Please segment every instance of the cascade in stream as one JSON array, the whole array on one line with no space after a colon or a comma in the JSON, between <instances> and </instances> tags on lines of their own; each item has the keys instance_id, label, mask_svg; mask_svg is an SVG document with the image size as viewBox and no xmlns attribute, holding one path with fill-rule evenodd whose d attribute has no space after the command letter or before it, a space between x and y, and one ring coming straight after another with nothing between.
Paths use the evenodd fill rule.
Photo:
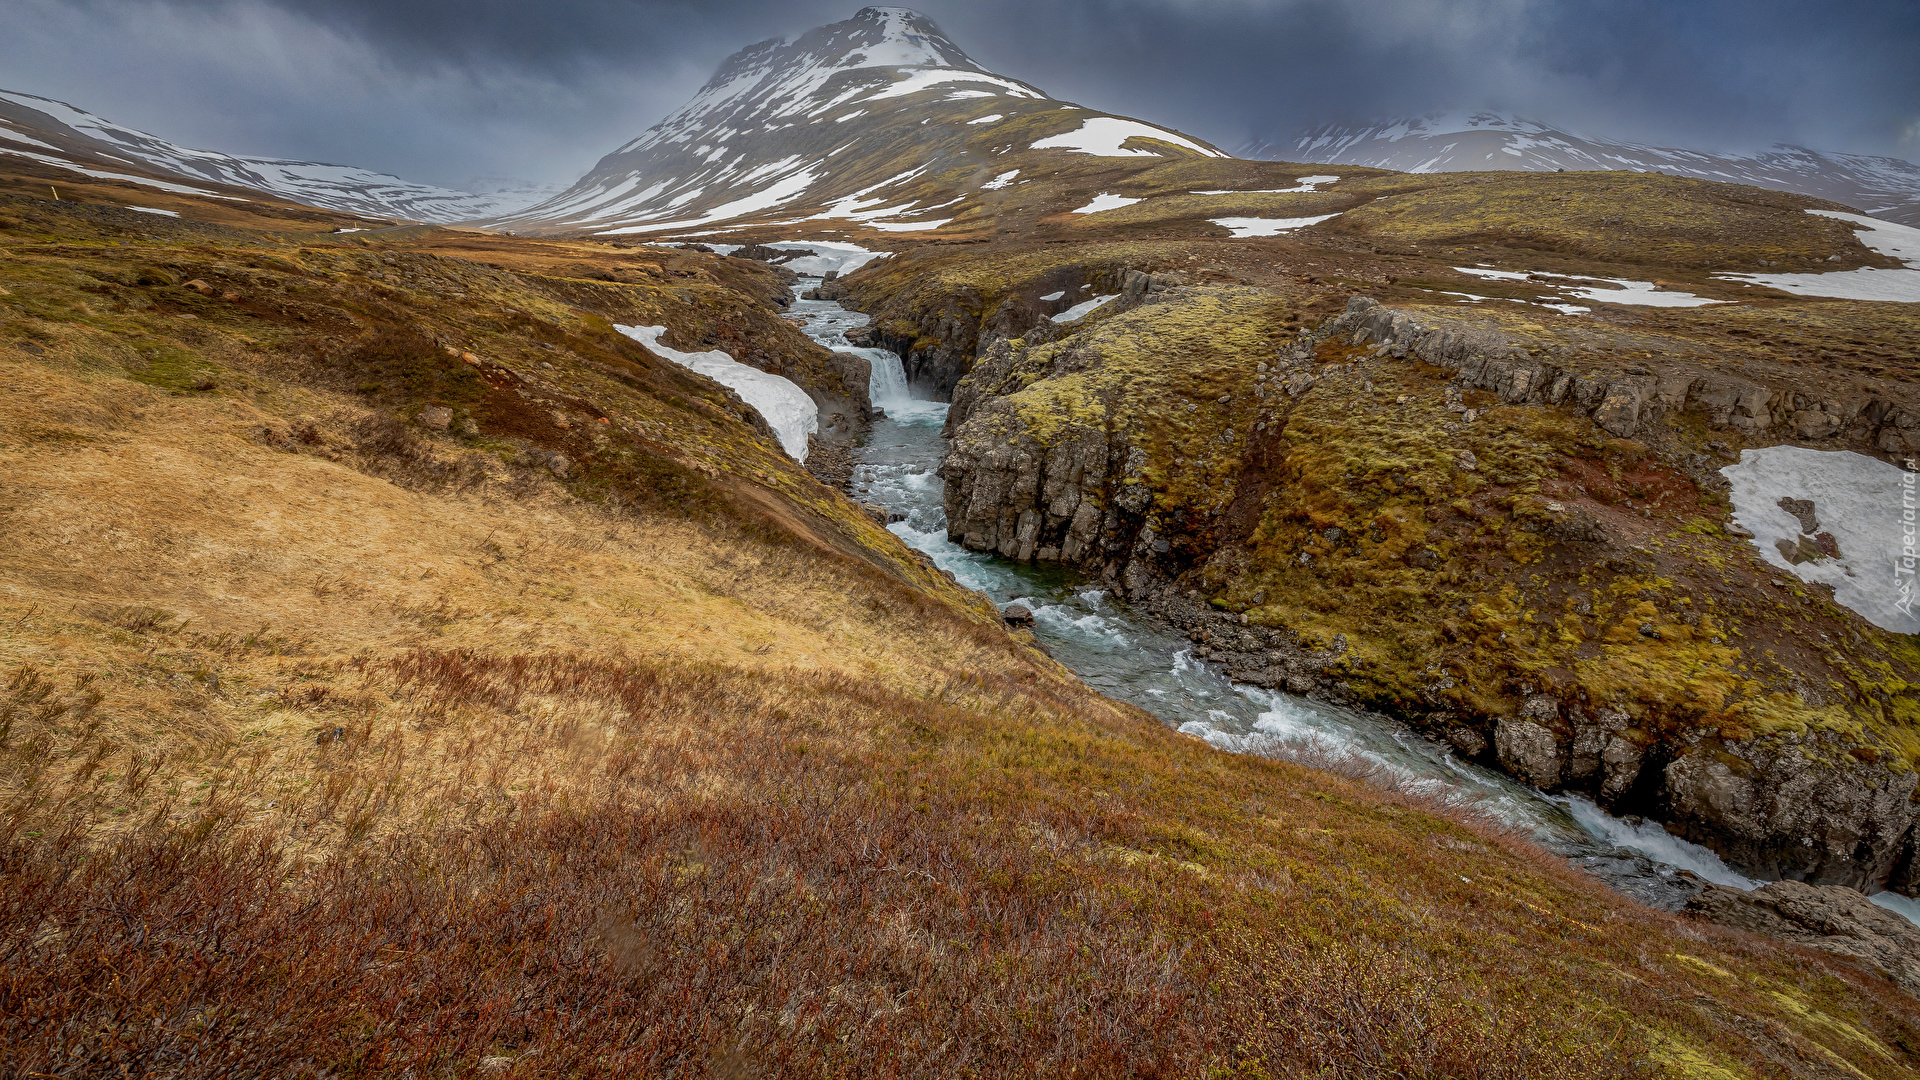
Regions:
<instances>
[{"instance_id":1,"label":"cascade in stream","mask_svg":"<svg viewBox=\"0 0 1920 1080\"><path fill-rule=\"evenodd\" d=\"M1169 725L1228 751L1341 759L1377 768L1411 789L1462 800L1530 832L1540 844L1649 906L1674 910L1698 889L1692 877L1746 889L1758 884L1731 870L1712 851L1669 835L1655 823L1615 819L1582 796L1549 797L1491 769L1459 759L1449 748L1388 717L1229 682L1215 667L1195 658L1189 641L1135 615L1095 583L1068 570L1017 563L957 546L948 536L939 469L947 447L943 432L947 404L911 399L898 357L884 350L854 348L844 334L869 319L831 301L798 301L789 314L810 337L828 348L858 353L874 362L871 396L886 412L856 455L854 496L895 513L890 529L968 587L984 592L997 603L1021 602L1035 614L1033 630L1055 657L1098 691L1143 708ZM1883 892L1870 899L1920 923L1920 903Z\"/></svg>"},{"instance_id":2,"label":"cascade in stream","mask_svg":"<svg viewBox=\"0 0 1920 1080\"><path fill-rule=\"evenodd\" d=\"M872 348L858 350L873 364L869 382L870 400L875 407L891 409L912 401L902 359L890 350Z\"/></svg>"}]
</instances>

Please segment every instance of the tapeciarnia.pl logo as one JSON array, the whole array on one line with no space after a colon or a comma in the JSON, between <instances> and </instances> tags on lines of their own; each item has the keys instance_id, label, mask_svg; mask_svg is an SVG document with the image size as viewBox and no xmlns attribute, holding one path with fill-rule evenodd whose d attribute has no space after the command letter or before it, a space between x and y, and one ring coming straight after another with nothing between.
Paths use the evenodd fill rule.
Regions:
<instances>
[{"instance_id":1,"label":"tapeciarnia.pl logo","mask_svg":"<svg viewBox=\"0 0 1920 1080\"><path fill-rule=\"evenodd\" d=\"M1916 567L1920 562L1920 498L1916 498L1917 468L1914 459L1905 461L1906 467L1902 481L1901 522L1902 542L1899 556L1895 562L1895 606L1910 617L1914 616Z\"/></svg>"}]
</instances>

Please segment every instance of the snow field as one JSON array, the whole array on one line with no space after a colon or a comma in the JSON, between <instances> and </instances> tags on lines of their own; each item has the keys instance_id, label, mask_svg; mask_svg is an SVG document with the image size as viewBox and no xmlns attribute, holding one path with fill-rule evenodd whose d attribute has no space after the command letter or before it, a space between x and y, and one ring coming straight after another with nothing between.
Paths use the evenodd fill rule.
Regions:
<instances>
[{"instance_id":1,"label":"snow field","mask_svg":"<svg viewBox=\"0 0 1920 1080\"><path fill-rule=\"evenodd\" d=\"M1920 228L1887 222L1862 215L1809 209L1807 213L1852 222L1863 232L1858 237L1863 244L1878 253L1906 261L1907 269L1864 268L1824 273L1765 274L1720 274L1716 277L1758 284L1796 295L1855 300L1920 303Z\"/></svg>"},{"instance_id":2,"label":"snow field","mask_svg":"<svg viewBox=\"0 0 1920 1080\"><path fill-rule=\"evenodd\" d=\"M1835 600L1884 630L1920 635L1920 589L1915 586L1915 505L1920 499L1915 476L1894 465L1851 451L1822 451L1784 445L1742 451L1740 462L1720 470L1732 485L1733 520L1750 533L1765 562L1806 582L1833 586ZM1840 556L1816 558L1794 564L1780 548L1801 549L1802 522L1778 504L1784 498L1812 500L1818 534L1831 534Z\"/></svg>"},{"instance_id":3,"label":"snow field","mask_svg":"<svg viewBox=\"0 0 1920 1080\"><path fill-rule=\"evenodd\" d=\"M1117 194L1101 193L1085 205L1069 212L1076 214L1090 214L1120 208L1139 203L1142 199L1122 196Z\"/></svg>"},{"instance_id":4,"label":"snow field","mask_svg":"<svg viewBox=\"0 0 1920 1080\"><path fill-rule=\"evenodd\" d=\"M1090 313L1097 308L1117 298L1118 294L1097 296L1073 306L1064 311L1050 317L1054 323L1066 323L1076 321Z\"/></svg>"},{"instance_id":5,"label":"snow field","mask_svg":"<svg viewBox=\"0 0 1920 1080\"><path fill-rule=\"evenodd\" d=\"M804 462L808 449L808 436L819 431L818 409L810 396L790 380L740 363L723 351L716 350L697 353L681 352L659 343L667 328L663 326L643 327L616 325L616 330L643 345L656 354L733 389L745 402L757 410L774 431L784 451L797 461Z\"/></svg>"},{"instance_id":6,"label":"snow field","mask_svg":"<svg viewBox=\"0 0 1920 1080\"><path fill-rule=\"evenodd\" d=\"M1165 156L1155 151L1123 149L1122 144L1129 139L1137 137L1157 140L1186 148L1208 157L1225 157L1220 152L1209 150L1172 132L1135 121L1111 117L1096 117L1087 120L1076 130L1036 141L1030 149L1056 149L1102 157Z\"/></svg>"},{"instance_id":7,"label":"snow field","mask_svg":"<svg viewBox=\"0 0 1920 1080\"><path fill-rule=\"evenodd\" d=\"M1318 216L1282 219L1269 219L1254 217L1237 217L1210 219L1215 224L1227 228L1235 238L1269 237L1309 226L1337 217L1337 213Z\"/></svg>"}]
</instances>

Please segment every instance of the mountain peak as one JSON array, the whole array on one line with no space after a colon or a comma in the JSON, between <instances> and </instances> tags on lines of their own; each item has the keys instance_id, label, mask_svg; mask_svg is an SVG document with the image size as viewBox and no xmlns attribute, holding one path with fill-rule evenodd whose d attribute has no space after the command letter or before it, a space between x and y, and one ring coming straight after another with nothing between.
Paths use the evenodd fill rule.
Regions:
<instances>
[{"instance_id":1,"label":"mountain peak","mask_svg":"<svg viewBox=\"0 0 1920 1080\"><path fill-rule=\"evenodd\" d=\"M973 60L928 17L906 8L876 6L790 39L767 40L734 53L689 103L610 155L565 193L497 221L510 227L555 232L666 233L776 215L787 224L836 219L882 231L932 231L968 210L950 210L1010 179L1022 167L1013 158L1026 151L1114 158L1225 155L1171 130L1058 101L1032 85L994 73Z\"/></svg>"},{"instance_id":2,"label":"mountain peak","mask_svg":"<svg viewBox=\"0 0 1920 1080\"><path fill-rule=\"evenodd\" d=\"M931 18L911 9L899 7L871 6L857 12L847 23L866 23L877 27L882 39L887 42L897 42L912 48L921 48L930 40L959 53L958 49Z\"/></svg>"}]
</instances>

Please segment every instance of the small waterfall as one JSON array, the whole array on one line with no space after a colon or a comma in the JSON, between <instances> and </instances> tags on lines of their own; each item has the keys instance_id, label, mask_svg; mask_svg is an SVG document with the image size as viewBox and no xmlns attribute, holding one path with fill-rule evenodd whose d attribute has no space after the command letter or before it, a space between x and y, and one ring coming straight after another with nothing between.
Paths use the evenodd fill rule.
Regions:
<instances>
[{"instance_id":1,"label":"small waterfall","mask_svg":"<svg viewBox=\"0 0 1920 1080\"><path fill-rule=\"evenodd\" d=\"M869 394L871 404L896 417L908 412L919 413L938 403L914 399L901 358L888 349L855 346L846 339L847 331L868 325L868 315L845 308L835 301L812 301L802 299L793 304L790 315L801 319L803 332L829 349L858 355L870 361ZM804 275L794 289L801 292L818 287L821 280Z\"/></svg>"},{"instance_id":2,"label":"small waterfall","mask_svg":"<svg viewBox=\"0 0 1920 1080\"><path fill-rule=\"evenodd\" d=\"M902 361L898 355L888 350L870 348L859 350L860 355L866 357L872 364L869 386L870 399L873 405L882 408L896 408L912 401Z\"/></svg>"}]
</instances>

